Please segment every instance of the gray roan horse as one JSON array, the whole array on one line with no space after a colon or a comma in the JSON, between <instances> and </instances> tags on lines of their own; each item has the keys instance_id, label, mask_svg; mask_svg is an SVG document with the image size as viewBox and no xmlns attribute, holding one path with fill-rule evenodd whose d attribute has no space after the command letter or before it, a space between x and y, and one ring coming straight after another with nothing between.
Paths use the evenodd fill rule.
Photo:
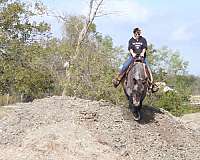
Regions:
<instances>
[{"instance_id":1,"label":"gray roan horse","mask_svg":"<svg viewBox=\"0 0 200 160\"><path fill-rule=\"evenodd\" d=\"M142 105L142 103L146 95L148 84L147 76L145 68L145 64L140 61L141 60L136 60L129 68L128 74L125 77L122 83L123 88L126 95L129 101L129 107L132 112L133 112L134 118L137 121L141 119L141 115L140 112Z\"/></svg>"}]
</instances>

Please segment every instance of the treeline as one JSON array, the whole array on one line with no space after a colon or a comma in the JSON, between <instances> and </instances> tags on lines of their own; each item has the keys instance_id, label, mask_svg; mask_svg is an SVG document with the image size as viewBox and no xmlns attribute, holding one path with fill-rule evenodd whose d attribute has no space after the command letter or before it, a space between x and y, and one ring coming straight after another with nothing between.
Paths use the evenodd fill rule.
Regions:
<instances>
[{"instance_id":1,"label":"treeline","mask_svg":"<svg viewBox=\"0 0 200 160\"><path fill-rule=\"evenodd\" d=\"M81 43L78 52L76 50L78 38L85 21L85 16L66 16L63 25L63 38L57 39L51 35L51 30L50 25L44 22L37 23L33 18L43 13L41 5L37 3L31 6L27 6L24 2L16 1L1 0L0 4L0 95L9 95L19 97L24 101L32 100L35 98L42 98L46 96L57 95L64 95L75 96L83 98L97 100L104 99L112 102L116 104L124 104L126 101L122 88L116 89L112 86L111 80L115 76L119 66L124 60L128 53L123 50L121 46L117 47L113 45L111 36L104 36L96 30L96 26L93 22L89 27L87 34ZM187 75L187 71L188 63L181 58L178 52L171 50L166 47L159 49L155 49L153 45L149 45L148 54L148 60L154 74L155 81L164 81L168 84L174 87L177 92L173 93L158 93L151 97L147 98L147 102L153 105L160 106L176 114L183 113L183 104L188 101L189 95L200 93L200 78L198 77Z\"/></svg>"}]
</instances>

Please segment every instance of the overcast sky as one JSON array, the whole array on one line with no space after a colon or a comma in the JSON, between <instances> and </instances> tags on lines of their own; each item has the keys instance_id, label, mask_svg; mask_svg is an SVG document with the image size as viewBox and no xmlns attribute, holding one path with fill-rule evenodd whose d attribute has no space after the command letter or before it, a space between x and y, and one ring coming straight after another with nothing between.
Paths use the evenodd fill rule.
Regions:
<instances>
[{"instance_id":1,"label":"overcast sky","mask_svg":"<svg viewBox=\"0 0 200 160\"><path fill-rule=\"evenodd\" d=\"M115 45L120 45L124 46L124 49L127 49L127 41L131 38L132 34L132 29L135 27L139 27L142 29L143 35L147 39L148 43L154 44L156 48L160 48L163 46L168 46L170 49L179 51L184 61L189 61L189 65L188 69L190 74L194 74L200 76L200 15L200 1L194 0L175 0L171 1L167 0L105 0L102 7L104 13L109 13L113 12L117 13L106 16L100 17L95 20L95 24L97 25L97 31L104 35L108 35L112 37ZM87 15L89 3L88 4L89 0L42 0L47 7L61 14L67 14L78 15L80 14ZM55 19L49 18L47 21L52 24L52 30L54 34L59 37L62 35L62 30L61 25Z\"/></svg>"}]
</instances>

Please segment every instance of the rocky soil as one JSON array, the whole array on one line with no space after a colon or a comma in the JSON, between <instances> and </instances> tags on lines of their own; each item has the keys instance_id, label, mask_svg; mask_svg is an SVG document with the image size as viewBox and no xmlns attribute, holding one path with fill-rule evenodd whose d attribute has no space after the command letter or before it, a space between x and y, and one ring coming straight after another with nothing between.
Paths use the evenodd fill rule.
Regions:
<instances>
[{"instance_id":1,"label":"rocky soil","mask_svg":"<svg viewBox=\"0 0 200 160\"><path fill-rule=\"evenodd\" d=\"M135 122L131 112L124 106L116 106L104 101L93 101L80 99L73 97L56 97L52 97L34 101L31 103L21 103L4 107L3 112L0 117L0 160L200 160L200 130L196 128L192 128L180 119L175 118L166 112L147 106L142 110L143 118L140 122Z\"/></svg>"},{"instance_id":2,"label":"rocky soil","mask_svg":"<svg viewBox=\"0 0 200 160\"><path fill-rule=\"evenodd\" d=\"M187 126L187 127L192 129L195 130L200 131L200 112L196 113L194 113L183 115L185 116L180 117L180 121L186 124L184 125Z\"/></svg>"}]
</instances>

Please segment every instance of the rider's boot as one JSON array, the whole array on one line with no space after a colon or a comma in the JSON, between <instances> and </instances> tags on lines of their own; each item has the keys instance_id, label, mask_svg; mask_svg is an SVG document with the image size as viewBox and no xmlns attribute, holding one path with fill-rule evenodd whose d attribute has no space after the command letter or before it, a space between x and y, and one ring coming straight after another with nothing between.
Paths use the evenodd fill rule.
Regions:
<instances>
[{"instance_id":1,"label":"rider's boot","mask_svg":"<svg viewBox=\"0 0 200 160\"><path fill-rule=\"evenodd\" d=\"M154 83L152 73L150 69L147 65L145 65L146 67L146 71L149 82L148 92L149 92L153 93L158 91L159 90L158 86Z\"/></svg>"},{"instance_id":2,"label":"rider's boot","mask_svg":"<svg viewBox=\"0 0 200 160\"><path fill-rule=\"evenodd\" d=\"M124 75L124 73L119 73L116 78L115 77L112 81L114 87L117 88L121 81Z\"/></svg>"},{"instance_id":3,"label":"rider's boot","mask_svg":"<svg viewBox=\"0 0 200 160\"><path fill-rule=\"evenodd\" d=\"M157 85L154 83L152 83L151 88L151 92L153 93L158 91L159 89L158 85Z\"/></svg>"}]
</instances>

